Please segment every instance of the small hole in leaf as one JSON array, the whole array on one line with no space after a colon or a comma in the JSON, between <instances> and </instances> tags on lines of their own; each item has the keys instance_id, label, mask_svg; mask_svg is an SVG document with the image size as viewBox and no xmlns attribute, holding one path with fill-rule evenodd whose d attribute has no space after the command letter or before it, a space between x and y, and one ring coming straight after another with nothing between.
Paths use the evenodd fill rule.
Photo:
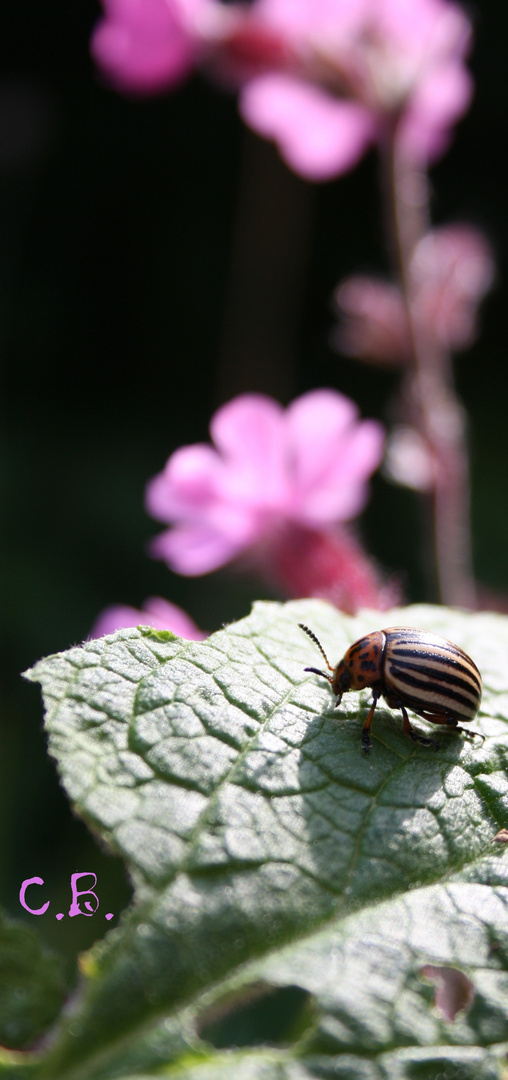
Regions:
<instances>
[{"instance_id":1,"label":"small hole in leaf","mask_svg":"<svg viewBox=\"0 0 508 1080\"><path fill-rule=\"evenodd\" d=\"M297 986L276 987L265 983L255 983L236 994L224 998L202 1013L198 1021L198 1033L201 1038L219 1049L247 1046L270 1045L287 1045L297 1040L314 1022L312 994Z\"/></svg>"},{"instance_id":2,"label":"small hole in leaf","mask_svg":"<svg viewBox=\"0 0 508 1080\"><path fill-rule=\"evenodd\" d=\"M419 974L436 985L435 996L435 1006L446 1020L453 1022L459 1012L471 1009L475 994L474 986L470 979L462 972L452 967L432 965L424 965Z\"/></svg>"}]
</instances>

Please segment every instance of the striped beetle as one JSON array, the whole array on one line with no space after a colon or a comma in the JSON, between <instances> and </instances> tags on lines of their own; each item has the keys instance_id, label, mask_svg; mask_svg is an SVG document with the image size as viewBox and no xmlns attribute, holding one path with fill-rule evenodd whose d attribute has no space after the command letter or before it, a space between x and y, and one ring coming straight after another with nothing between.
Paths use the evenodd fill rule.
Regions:
<instances>
[{"instance_id":1,"label":"striped beetle","mask_svg":"<svg viewBox=\"0 0 508 1080\"><path fill-rule=\"evenodd\" d=\"M476 716L482 697L482 679L477 667L465 651L453 643L428 631L407 627L392 627L367 634L351 645L340 662L333 669L316 635L304 624L298 625L319 648L331 675L312 667L303 669L327 678L337 699L336 706L340 705L344 692L371 687L373 694L373 701L362 730L362 745L365 752L369 752L371 723L379 699L382 695L391 708L401 708L404 732L424 745L438 747L438 743L415 732L411 726L407 713L407 708L431 723L444 725L471 738L476 734L459 726L459 721L470 722Z\"/></svg>"}]
</instances>

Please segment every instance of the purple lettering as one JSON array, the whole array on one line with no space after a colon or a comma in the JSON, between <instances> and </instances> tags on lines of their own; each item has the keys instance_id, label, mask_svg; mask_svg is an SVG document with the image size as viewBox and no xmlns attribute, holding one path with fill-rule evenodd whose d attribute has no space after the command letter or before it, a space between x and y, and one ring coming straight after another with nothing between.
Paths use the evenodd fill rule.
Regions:
<instances>
[{"instance_id":1,"label":"purple lettering","mask_svg":"<svg viewBox=\"0 0 508 1080\"><path fill-rule=\"evenodd\" d=\"M97 882L97 877L95 873L91 872L76 873L71 875L72 902L68 914L71 917L81 914L89 917L95 913L99 906L99 900L95 892L91 889L82 891L77 889L77 883L80 878L91 876L93 877L93 885L95 886ZM79 905L78 898L87 895L92 896L96 902L94 906L90 901L84 901L84 907L89 910L82 910Z\"/></svg>"},{"instance_id":2,"label":"purple lettering","mask_svg":"<svg viewBox=\"0 0 508 1080\"><path fill-rule=\"evenodd\" d=\"M26 891L29 885L35 884L40 885L44 885L44 880L38 876L24 880L21 887L19 895L20 904L30 913L33 915L41 915L45 913L49 907L50 901L48 901L39 908L35 909L30 908L26 902L25 897Z\"/></svg>"}]
</instances>

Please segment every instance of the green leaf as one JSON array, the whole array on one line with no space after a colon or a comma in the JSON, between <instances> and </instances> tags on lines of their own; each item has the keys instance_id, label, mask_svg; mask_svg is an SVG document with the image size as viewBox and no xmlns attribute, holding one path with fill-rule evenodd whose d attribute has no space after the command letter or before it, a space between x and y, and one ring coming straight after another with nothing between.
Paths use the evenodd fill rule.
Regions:
<instances>
[{"instance_id":1,"label":"green leaf","mask_svg":"<svg viewBox=\"0 0 508 1080\"><path fill-rule=\"evenodd\" d=\"M128 862L135 899L120 925L84 959L85 986L71 1017L63 1022L37 1076L89 1080L146 1075L171 1064L171 1075L206 1080L229 1074L259 1080L303 1080L307 1077L432 1080L439 1074L470 1080L501 1076L499 1061L508 1049L508 870L504 845L491 845L495 833L508 824L507 731L508 703L508 619L490 614L469 615L430 606L349 618L317 600L284 605L259 603L250 617L196 644L145 628L126 630L40 662L27 676L42 684L50 749L75 810ZM347 694L337 711L328 683L302 669L320 662L319 653L297 626L303 621L315 631L334 664L357 637L382 625L416 625L450 637L472 654L484 677L485 694L476 728L486 735L485 743L444 731L437 751L412 742L403 732L399 714L380 704L373 723L371 755L362 753L360 735L371 693ZM436 1005L436 986L421 973L428 964L455 969L473 983L472 1004L449 1020Z\"/></svg>"},{"instance_id":2,"label":"green leaf","mask_svg":"<svg viewBox=\"0 0 508 1080\"><path fill-rule=\"evenodd\" d=\"M33 930L19 923L7 920L0 913L0 1045L14 1050L33 1045L45 1030L57 1017L62 1006L64 991L63 975L58 959L42 948L37 935Z\"/></svg>"}]
</instances>

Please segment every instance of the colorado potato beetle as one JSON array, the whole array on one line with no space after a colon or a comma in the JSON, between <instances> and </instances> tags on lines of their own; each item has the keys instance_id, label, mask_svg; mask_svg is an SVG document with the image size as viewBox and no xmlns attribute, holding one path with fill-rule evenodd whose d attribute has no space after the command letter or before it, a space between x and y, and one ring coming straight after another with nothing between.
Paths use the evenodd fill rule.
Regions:
<instances>
[{"instance_id":1,"label":"colorado potato beetle","mask_svg":"<svg viewBox=\"0 0 508 1080\"><path fill-rule=\"evenodd\" d=\"M315 634L305 624L298 624L318 647L331 674L311 667L304 670L327 678L337 699L336 706L340 705L343 694L351 690L372 689L373 701L362 730L362 747L367 753L371 747L370 732L373 717L379 698L384 697L390 708L400 708L403 716L403 729L410 737L425 745L439 746L435 741L419 734L412 729L407 713L408 708L429 722L442 725L471 737L475 734L459 726L459 721L470 722L476 715L482 698L482 679L477 667L466 652L452 642L430 632L410 627L392 627L367 634L349 647L341 661L333 669Z\"/></svg>"}]
</instances>

